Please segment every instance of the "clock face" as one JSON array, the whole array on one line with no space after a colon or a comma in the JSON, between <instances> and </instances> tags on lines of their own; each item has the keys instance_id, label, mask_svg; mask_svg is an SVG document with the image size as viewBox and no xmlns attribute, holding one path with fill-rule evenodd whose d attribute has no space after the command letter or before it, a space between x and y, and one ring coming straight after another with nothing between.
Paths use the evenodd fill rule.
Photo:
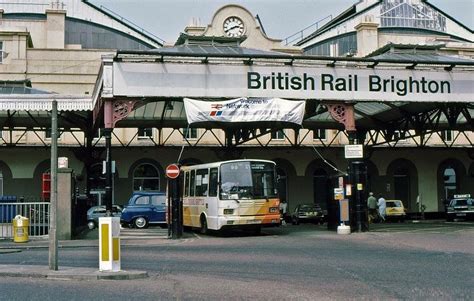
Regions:
<instances>
[{"instance_id":1,"label":"clock face","mask_svg":"<svg viewBox=\"0 0 474 301\"><path fill-rule=\"evenodd\" d=\"M223 24L223 28L225 33L228 37L239 37L243 35L244 31L244 24L240 18L236 17L230 17L225 20Z\"/></svg>"}]
</instances>

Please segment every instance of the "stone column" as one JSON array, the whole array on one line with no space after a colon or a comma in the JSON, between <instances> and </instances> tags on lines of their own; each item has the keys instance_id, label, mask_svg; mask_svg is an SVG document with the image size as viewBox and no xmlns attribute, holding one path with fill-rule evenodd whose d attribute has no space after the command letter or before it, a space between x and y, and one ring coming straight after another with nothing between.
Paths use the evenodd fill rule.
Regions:
<instances>
[{"instance_id":1,"label":"stone column","mask_svg":"<svg viewBox=\"0 0 474 301\"><path fill-rule=\"evenodd\" d=\"M357 33L357 57L363 57L369 54L379 48L378 43L378 28L379 24L373 21L373 16L367 15L359 24L355 26Z\"/></svg>"},{"instance_id":2,"label":"stone column","mask_svg":"<svg viewBox=\"0 0 474 301\"><path fill-rule=\"evenodd\" d=\"M58 179L57 181L58 185L57 201L58 199L57 210L57 236L58 240L72 240L72 194L73 196L72 174L73 170L69 168L58 168Z\"/></svg>"}]
</instances>

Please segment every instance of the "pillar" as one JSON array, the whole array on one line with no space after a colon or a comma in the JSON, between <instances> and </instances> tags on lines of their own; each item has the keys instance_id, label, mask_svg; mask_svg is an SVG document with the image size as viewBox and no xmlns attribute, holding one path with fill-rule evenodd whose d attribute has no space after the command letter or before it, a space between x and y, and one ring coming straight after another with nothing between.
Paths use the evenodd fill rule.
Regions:
<instances>
[{"instance_id":1,"label":"pillar","mask_svg":"<svg viewBox=\"0 0 474 301\"><path fill-rule=\"evenodd\" d=\"M57 207L57 236L58 240L72 240L72 194L73 196L72 174L73 170L69 168L59 168L58 171L57 182L58 190L57 194L58 194L57 198L58 202Z\"/></svg>"}]
</instances>

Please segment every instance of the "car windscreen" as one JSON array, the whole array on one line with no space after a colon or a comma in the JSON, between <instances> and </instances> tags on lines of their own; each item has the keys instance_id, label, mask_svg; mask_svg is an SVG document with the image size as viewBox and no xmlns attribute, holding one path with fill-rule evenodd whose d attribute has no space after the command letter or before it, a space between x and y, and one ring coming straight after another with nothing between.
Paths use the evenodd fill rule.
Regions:
<instances>
[{"instance_id":1,"label":"car windscreen","mask_svg":"<svg viewBox=\"0 0 474 301\"><path fill-rule=\"evenodd\" d=\"M468 204L468 199L455 199L451 201L450 206L467 206Z\"/></svg>"},{"instance_id":2,"label":"car windscreen","mask_svg":"<svg viewBox=\"0 0 474 301\"><path fill-rule=\"evenodd\" d=\"M386 203L386 207L389 208L398 208L402 207L402 205L401 201L387 201Z\"/></svg>"},{"instance_id":3,"label":"car windscreen","mask_svg":"<svg viewBox=\"0 0 474 301\"><path fill-rule=\"evenodd\" d=\"M318 211L319 209L319 207L317 206L301 206L299 209L300 212L309 212Z\"/></svg>"}]
</instances>

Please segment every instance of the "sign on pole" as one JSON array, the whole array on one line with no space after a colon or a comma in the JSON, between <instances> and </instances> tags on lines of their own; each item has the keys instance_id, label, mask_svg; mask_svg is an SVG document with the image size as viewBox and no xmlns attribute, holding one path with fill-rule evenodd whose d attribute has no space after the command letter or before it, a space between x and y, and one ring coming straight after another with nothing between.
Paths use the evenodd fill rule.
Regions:
<instances>
[{"instance_id":1,"label":"sign on pole","mask_svg":"<svg viewBox=\"0 0 474 301\"><path fill-rule=\"evenodd\" d=\"M180 172L180 169L178 165L176 164L171 164L167 166L166 171L166 176L171 179L175 179L179 176Z\"/></svg>"},{"instance_id":2,"label":"sign on pole","mask_svg":"<svg viewBox=\"0 0 474 301\"><path fill-rule=\"evenodd\" d=\"M348 159L352 159L363 158L363 145L359 144L355 144L357 145L345 145L345 158Z\"/></svg>"}]
</instances>

